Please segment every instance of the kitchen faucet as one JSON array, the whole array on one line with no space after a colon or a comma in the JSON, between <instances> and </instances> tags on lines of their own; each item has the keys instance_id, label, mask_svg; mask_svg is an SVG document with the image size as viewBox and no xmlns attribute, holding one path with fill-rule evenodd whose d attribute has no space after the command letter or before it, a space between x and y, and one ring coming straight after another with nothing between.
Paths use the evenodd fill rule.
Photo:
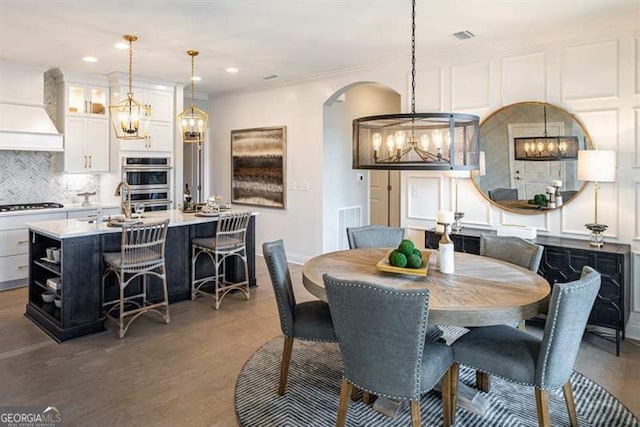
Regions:
<instances>
[{"instance_id":1,"label":"kitchen faucet","mask_svg":"<svg viewBox=\"0 0 640 427\"><path fill-rule=\"evenodd\" d=\"M114 192L114 196L121 196L121 210L127 220L131 218L131 189L129 183L125 180L120 182L119 182ZM121 189L124 185L126 193L126 200L122 200Z\"/></svg>"}]
</instances>

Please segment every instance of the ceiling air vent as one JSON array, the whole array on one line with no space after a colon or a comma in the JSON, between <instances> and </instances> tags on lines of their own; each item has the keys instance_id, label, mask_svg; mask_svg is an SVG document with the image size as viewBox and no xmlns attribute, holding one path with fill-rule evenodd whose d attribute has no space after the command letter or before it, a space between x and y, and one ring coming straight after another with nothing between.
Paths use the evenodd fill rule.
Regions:
<instances>
[{"instance_id":1,"label":"ceiling air vent","mask_svg":"<svg viewBox=\"0 0 640 427\"><path fill-rule=\"evenodd\" d=\"M469 31L465 31L467 30L463 31L462 31L454 33L453 35L457 38L461 40L465 40L468 39L473 38L476 36L474 34Z\"/></svg>"},{"instance_id":2,"label":"ceiling air vent","mask_svg":"<svg viewBox=\"0 0 640 427\"><path fill-rule=\"evenodd\" d=\"M271 74L269 75L268 75L262 78L265 80L268 80L277 78L278 76L279 75Z\"/></svg>"}]
</instances>

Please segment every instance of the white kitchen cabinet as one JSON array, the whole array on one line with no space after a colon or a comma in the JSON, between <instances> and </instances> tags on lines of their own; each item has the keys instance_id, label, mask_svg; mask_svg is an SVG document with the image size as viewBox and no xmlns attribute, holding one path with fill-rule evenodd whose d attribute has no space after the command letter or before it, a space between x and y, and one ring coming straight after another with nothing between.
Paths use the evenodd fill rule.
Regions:
<instances>
[{"instance_id":1,"label":"white kitchen cabinet","mask_svg":"<svg viewBox=\"0 0 640 427\"><path fill-rule=\"evenodd\" d=\"M71 116L75 115L80 116L100 117L104 118L108 118L108 108L107 104L108 98L108 86L85 85L74 83L66 83L64 86L64 106L65 114Z\"/></svg>"},{"instance_id":2,"label":"white kitchen cabinet","mask_svg":"<svg viewBox=\"0 0 640 427\"><path fill-rule=\"evenodd\" d=\"M146 139L122 140L120 142L120 147L122 151L165 151L169 152L173 150L173 134L172 123L162 122L150 121Z\"/></svg>"},{"instance_id":3,"label":"white kitchen cabinet","mask_svg":"<svg viewBox=\"0 0 640 427\"><path fill-rule=\"evenodd\" d=\"M102 119L75 117L70 116L65 119L64 142L65 142L64 163L64 168L65 172L79 172L84 173L101 172L105 172L109 171L109 144L108 140L109 128L109 121Z\"/></svg>"},{"instance_id":4,"label":"white kitchen cabinet","mask_svg":"<svg viewBox=\"0 0 640 427\"><path fill-rule=\"evenodd\" d=\"M144 99L146 104L150 106L151 110L151 120L156 121L173 122L174 118L173 97L173 91L151 90L146 90Z\"/></svg>"},{"instance_id":5,"label":"white kitchen cabinet","mask_svg":"<svg viewBox=\"0 0 640 427\"><path fill-rule=\"evenodd\" d=\"M57 69L55 74L57 89L57 129L64 134L64 156L63 171L71 173L86 173L109 172L109 128L110 124L108 110L109 91L106 76L94 75L84 75L76 73L64 73Z\"/></svg>"},{"instance_id":6,"label":"white kitchen cabinet","mask_svg":"<svg viewBox=\"0 0 640 427\"><path fill-rule=\"evenodd\" d=\"M155 121L172 122L174 113L173 100L173 90L147 89L135 86L132 88L134 100L149 107L151 111L151 120ZM117 87L112 89L111 102L114 104L119 103L127 99L128 87Z\"/></svg>"},{"instance_id":7,"label":"white kitchen cabinet","mask_svg":"<svg viewBox=\"0 0 640 427\"><path fill-rule=\"evenodd\" d=\"M10 288L17 286L26 285L26 280L29 273L28 266L29 236L26 223L41 221L48 221L67 218L66 214L63 210L62 212L35 214L31 213L27 214L3 215L0 216L0 290Z\"/></svg>"},{"instance_id":8,"label":"white kitchen cabinet","mask_svg":"<svg viewBox=\"0 0 640 427\"><path fill-rule=\"evenodd\" d=\"M132 86L133 97L136 101L150 107L150 117L146 139L118 140L120 151L153 152L173 153L174 131L175 122L174 91L173 86L157 82L143 81L137 86ZM112 72L109 76L111 83L111 103L115 104L121 102L127 98L128 88L124 79L127 76Z\"/></svg>"}]
</instances>

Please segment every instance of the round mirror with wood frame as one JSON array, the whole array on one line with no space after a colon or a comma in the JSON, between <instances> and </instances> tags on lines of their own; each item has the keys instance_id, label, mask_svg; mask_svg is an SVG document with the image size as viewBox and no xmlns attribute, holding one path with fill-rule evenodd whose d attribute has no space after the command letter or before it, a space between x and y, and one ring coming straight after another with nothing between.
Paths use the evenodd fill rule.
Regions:
<instances>
[{"instance_id":1,"label":"round mirror with wood frame","mask_svg":"<svg viewBox=\"0 0 640 427\"><path fill-rule=\"evenodd\" d=\"M485 166L472 174L472 180L476 188L486 199L499 208L520 214L542 214L559 208L574 200L587 184L577 180L577 150L593 149L591 138L582 123L573 115L560 107L541 102L521 102L502 107L489 115L480 123L480 151L484 152Z\"/></svg>"}]
</instances>

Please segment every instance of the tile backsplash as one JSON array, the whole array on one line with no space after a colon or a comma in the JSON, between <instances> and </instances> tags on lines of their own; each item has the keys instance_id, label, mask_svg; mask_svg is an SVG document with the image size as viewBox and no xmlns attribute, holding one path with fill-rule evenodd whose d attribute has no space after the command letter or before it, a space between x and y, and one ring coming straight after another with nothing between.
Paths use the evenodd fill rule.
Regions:
<instances>
[{"instance_id":1,"label":"tile backsplash","mask_svg":"<svg viewBox=\"0 0 640 427\"><path fill-rule=\"evenodd\" d=\"M0 151L0 204L34 203L39 202L80 203L85 199L76 193L96 191L97 195L92 197L91 200L100 200L100 177L96 174L66 174L56 169L56 161L62 161L62 153L25 151Z\"/></svg>"}]
</instances>

